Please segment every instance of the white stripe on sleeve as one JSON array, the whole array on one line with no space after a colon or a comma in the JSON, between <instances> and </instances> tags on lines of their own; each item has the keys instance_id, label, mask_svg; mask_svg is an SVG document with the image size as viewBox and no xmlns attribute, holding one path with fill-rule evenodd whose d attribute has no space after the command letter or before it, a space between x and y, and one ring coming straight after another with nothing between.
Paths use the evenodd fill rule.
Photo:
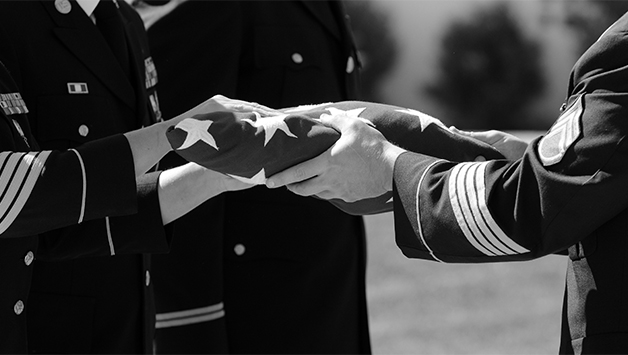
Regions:
<instances>
[{"instance_id":1,"label":"white stripe on sleeve","mask_svg":"<svg viewBox=\"0 0 628 355\"><path fill-rule=\"evenodd\" d=\"M424 236L422 228L420 212L420 195L421 187L427 172L431 170L434 165L444 160L437 160L428 166L423 173L418 183L416 193L416 199L415 197L416 204L415 209L416 207L416 218L419 235L420 240L426 248L434 259L439 262L444 262L436 257L433 251L429 246Z\"/></svg>"},{"instance_id":2,"label":"white stripe on sleeve","mask_svg":"<svg viewBox=\"0 0 628 355\"><path fill-rule=\"evenodd\" d=\"M108 241L110 250L110 255L112 256L116 255L112 236L111 234L110 221L109 217L105 217L106 230L107 234Z\"/></svg>"},{"instance_id":3,"label":"white stripe on sleeve","mask_svg":"<svg viewBox=\"0 0 628 355\"><path fill-rule=\"evenodd\" d=\"M77 150L73 149L69 149L75 153L78 159L81 168L83 185L82 183L82 193L81 206L79 218L78 223L82 223L84 216L85 211L86 195L86 187L87 181L86 172L85 168L84 163L80 154Z\"/></svg>"},{"instance_id":4,"label":"white stripe on sleeve","mask_svg":"<svg viewBox=\"0 0 628 355\"><path fill-rule=\"evenodd\" d=\"M180 311L156 314L156 328L158 329L193 324L210 321L224 317L225 314L223 302L217 304L204 307Z\"/></svg>"},{"instance_id":5,"label":"white stripe on sleeve","mask_svg":"<svg viewBox=\"0 0 628 355\"><path fill-rule=\"evenodd\" d=\"M5 152L0 153L0 188L3 188L0 198L0 234L5 232L12 224L15 220L28 200L50 154L50 150L40 152L21 153Z\"/></svg>"},{"instance_id":6,"label":"white stripe on sleeve","mask_svg":"<svg viewBox=\"0 0 628 355\"><path fill-rule=\"evenodd\" d=\"M448 184L449 188L450 202L460 228L471 245L479 251L488 256L495 256L512 255L529 252L528 250L515 242L504 233L493 218L488 208L486 200L485 172L488 162L476 162L472 163L462 163L455 166L452 170Z\"/></svg>"}]
</instances>

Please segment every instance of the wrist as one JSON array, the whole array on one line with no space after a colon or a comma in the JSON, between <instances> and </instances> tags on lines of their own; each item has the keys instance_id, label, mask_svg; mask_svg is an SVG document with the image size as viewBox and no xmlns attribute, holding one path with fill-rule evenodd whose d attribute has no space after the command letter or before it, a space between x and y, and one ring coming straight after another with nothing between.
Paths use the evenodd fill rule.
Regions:
<instances>
[{"instance_id":1,"label":"wrist","mask_svg":"<svg viewBox=\"0 0 628 355\"><path fill-rule=\"evenodd\" d=\"M394 169L396 161L401 154L406 151L402 148L398 147L393 144L389 142L385 142L382 156L383 160L384 168L384 186L387 191L392 191L392 185L394 173Z\"/></svg>"}]
</instances>

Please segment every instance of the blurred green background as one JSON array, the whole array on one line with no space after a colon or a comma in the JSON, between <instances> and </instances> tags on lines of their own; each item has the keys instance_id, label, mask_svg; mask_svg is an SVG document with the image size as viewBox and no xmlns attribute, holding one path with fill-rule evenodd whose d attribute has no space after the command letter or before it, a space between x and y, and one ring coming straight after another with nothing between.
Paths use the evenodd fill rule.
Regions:
<instances>
[{"instance_id":1,"label":"blurred green background","mask_svg":"<svg viewBox=\"0 0 628 355\"><path fill-rule=\"evenodd\" d=\"M546 131L559 115L559 108L565 99L570 70L579 56L600 36L605 29L628 10L628 1L560 0L345 0L352 24L362 63L364 99L417 109L463 129L491 129L535 131L525 136L527 140ZM530 262L475 265L454 265L406 259L395 245L392 214L366 217L368 240L368 280L367 287L373 350L375 354L556 354L558 350L565 269L567 261L561 256L550 256Z\"/></svg>"},{"instance_id":2,"label":"blurred green background","mask_svg":"<svg viewBox=\"0 0 628 355\"><path fill-rule=\"evenodd\" d=\"M372 345L374 354L557 354L560 329L560 318L566 263L565 256L551 256L528 262L478 265L444 264L420 260L408 260L395 245L392 213L366 217L368 249L367 289Z\"/></svg>"}]
</instances>

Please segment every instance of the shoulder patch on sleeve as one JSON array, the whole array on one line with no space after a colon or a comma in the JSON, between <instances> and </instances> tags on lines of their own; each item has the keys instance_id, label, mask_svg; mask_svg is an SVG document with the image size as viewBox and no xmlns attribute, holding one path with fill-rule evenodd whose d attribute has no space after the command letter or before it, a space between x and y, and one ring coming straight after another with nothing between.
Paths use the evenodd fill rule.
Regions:
<instances>
[{"instance_id":1,"label":"shoulder patch on sleeve","mask_svg":"<svg viewBox=\"0 0 628 355\"><path fill-rule=\"evenodd\" d=\"M583 95L581 94L569 108L564 111L545 136L540 141L538 147L538 152L540 159L544 166L548 166L553 165L561 161L569 147L575 142L580 135L581 130L580 128L583 109Z\"/></svg>"}]
</instances>

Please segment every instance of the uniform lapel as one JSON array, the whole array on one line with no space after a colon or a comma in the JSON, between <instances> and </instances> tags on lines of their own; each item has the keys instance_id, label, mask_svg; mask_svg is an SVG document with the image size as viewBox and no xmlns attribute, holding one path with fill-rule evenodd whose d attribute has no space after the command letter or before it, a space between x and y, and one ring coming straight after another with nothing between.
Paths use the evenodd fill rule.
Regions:
<instances>
[{"instance_id":1,"label":"uniform lapel","mask_svg":"<svg viewBox=\"0 0 628 355\"><path fill-rule=\"evenodd\" d=\"M55 8L54 1L40 1L47 10L57 26L52 30L60 41L87 67L118 97L130 107L134 108L136 103L135 92L132 86L106 42L99 32L97 28L85 14L78 4L73 1L71 11L64 15Z\"/></svg>"},{"instance_id":2,"label":"uniform lapel","mask_svg":"<svg viewBox=\"0 0 628 355\"><path fill-rule=\"evenodd\" d=\"M318 21L322 23L324 27L338 39L342 39L341 30L339 26L338 20L332 11L333 11L332 6L326 1L315 0L311 1L302 0L298 2L303 4L307 9Z\"/></svg>"},{"instance_id":3,"label":"uniform lapel","mask_svg":"<svg viewBox=\"0 0 628 355\"><path fill-rule=\"evenodd\" d=\"M147 97L144 93L148 88L145 79L145 70L146 70L144 54L141 50L142 46L137 37L138 36L130 35L133 33L132 22L126 17L122 15L127 42L129 45L129 52L131 64L131 77L129 79L135 87L136 97L135 107L140 108L148 107ZM144 124L142 114L140 114L138 118L140 120L139 124L140 126Z\"/></svg>"}]
</instances>

